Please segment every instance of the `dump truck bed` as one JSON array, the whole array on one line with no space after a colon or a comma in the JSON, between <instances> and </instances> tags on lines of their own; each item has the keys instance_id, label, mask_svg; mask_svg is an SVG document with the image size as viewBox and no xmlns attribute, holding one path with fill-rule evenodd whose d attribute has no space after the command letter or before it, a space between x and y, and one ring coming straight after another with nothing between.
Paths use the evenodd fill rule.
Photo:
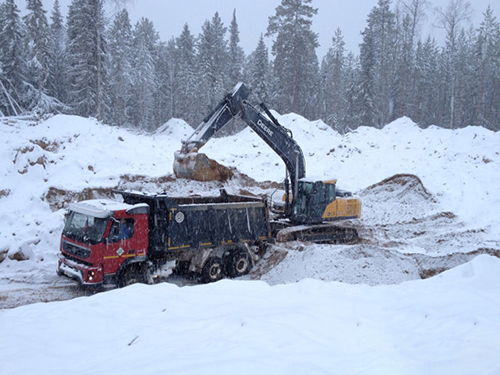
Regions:
<instances>
[{"instance_id":1,"label":"dump truck bed","mask_svg":"<svg viewBox=\"0 0 500 375\"><path fill-rule=\"evenodd\" d=\"M220 196L209 196L171 197L162 194L154 195L117 191L128 204L146 203L150 206L149 227L149 251L152 256L156 255L161 256L162 253L188 250L203 247L215 247L240 242L256 242L268 240L271 234L270 229L267 202L264 198L228 194L222 189Z\"/></svg>"}]
</instances>

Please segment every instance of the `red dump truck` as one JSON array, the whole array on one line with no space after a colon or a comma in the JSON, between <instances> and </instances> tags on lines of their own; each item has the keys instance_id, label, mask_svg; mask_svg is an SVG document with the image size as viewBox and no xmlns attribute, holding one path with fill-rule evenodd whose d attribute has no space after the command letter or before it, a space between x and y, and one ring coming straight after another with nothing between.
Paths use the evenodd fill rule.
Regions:
<instances>
[{"instance_id":1,"label":"red dump truck","mask_svg":"<svg viewBox=\"0 0 500 375\"><path fill-rule=\"evenodd\" d=\"M154 195L126 192L115 192L123 197L123 202L108 200L89 200L71 204L62 234L57 273L78 281L81 285L124 286L136 282L151 283L175 270L183 270L195 273L205 282L216 281L224 277L236 277L248 273L265 249L271 237L267 202L264 198L227 194L223 189L218 197L171 197L162 194Z\"/></svg>"}]
</instances>

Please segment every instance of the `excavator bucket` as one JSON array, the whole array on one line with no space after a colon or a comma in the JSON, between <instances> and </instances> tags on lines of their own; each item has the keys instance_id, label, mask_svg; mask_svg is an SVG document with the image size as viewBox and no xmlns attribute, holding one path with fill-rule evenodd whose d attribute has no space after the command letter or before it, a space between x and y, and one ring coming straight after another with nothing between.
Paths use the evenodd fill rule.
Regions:
<instances>
[{"instance_id":1,"label":"excavator bucket","mask_svg":"<svg viewBox=\"0 0 500 375\"><path fill-rule=\"evenodd\" d=\"M200 181L225 181L233 177L234 173L228 168L209 158L203 153L192 152L187 154L180 152L176 152L174 156L174 164L173 166L174 172L177 178L183 178Z\"/></svg>"}]
</instances>

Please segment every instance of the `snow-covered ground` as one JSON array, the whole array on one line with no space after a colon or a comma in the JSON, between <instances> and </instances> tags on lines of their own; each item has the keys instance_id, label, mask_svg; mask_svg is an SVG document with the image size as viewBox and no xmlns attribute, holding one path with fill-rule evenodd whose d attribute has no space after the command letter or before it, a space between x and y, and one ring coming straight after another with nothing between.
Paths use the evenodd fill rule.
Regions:
<instances>
[{"instance_id":1,"label":"snow-covered ground","mask_svg":"<svg viewBox=\"0 0 500 375\"><path fill-rule=\"evenodd\" d=\"M453 131L437 128L420 129L408 118L399 119L380 130L363 127L342 137L320 121L310 122L294 114L276 115L282 124L291 129L306 157L308 177L337 178L339 187L356 192L363 201L363 219L351 223L359 228L361 243L341 246L292 243L271 247L263 262L245 279L181 287L171 284L139 285L71 300L0 310L0 373L195 373L317 373L500 374L500 271L500 192L500 135L476 126ZM175 179L172 174L173 156L192 129L181 120L172 120L154 134L143 134L72 116L56 116L37 124L24 121L0 121L0 285L0 308L44 300L67 299L82 292L68 292L65 281L55 275L57 253L67 201L111 194L112 188L167 192L171 195L216 194L222 186L230 192L273 193L271 181L280 182L285 174L282 161L248 128L231 137L213 139L202 149L208 156L249 176L253 181L241 175L226 183L202 183ZM425 281L420 279L457 266Z\"/></svg>"},{"instance_id":2,"label":"snow-covered ground","mask_svg":"<svg viewBox=\"0 0 500 375\"><path fill-rule=\"evenodd\" d=\"M0 361L3 374L298 374L426 374L471 374L500 375L500 259L482 255L471 262L427 280L406 282L400 285L378 286L355 285L306 279L294 284L271 286L261 281L222 281L214 284L180 288L167 283L151 286L137 285L71 301L32 305L0 311Z\"/></svg>"}]
</instances>

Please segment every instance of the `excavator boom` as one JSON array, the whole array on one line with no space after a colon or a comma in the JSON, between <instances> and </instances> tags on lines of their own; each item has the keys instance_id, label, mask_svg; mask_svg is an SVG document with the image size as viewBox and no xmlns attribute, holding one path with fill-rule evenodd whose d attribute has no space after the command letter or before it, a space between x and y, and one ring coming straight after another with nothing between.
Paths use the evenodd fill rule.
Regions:
<instances>
[{"instance_id":1,"label":"excavator boom","mask_svg":"<svg viewBox=\"0 0 500 375\"><path fill-rule=\"evenodd\" d=\"M249 90L243 83L239 83L216 107L204 120L194 132L183 144L181 151L175 154L174 168L175 176L203 181L216 179L223 180L231 177L232 171L210 159L205 155L198 152L203 145L234 118L240 118L267 144L275 151L285 164L288 176L285 180L285 191L283 215L290 220L281 230L286 230L281 237L291 239L327 238L336 241L348 240L357 236L357 231L347 231L334 226L317 226L322 222L360 217L361 207L361 202L349 194L344 196L341 191L336 189L336 180L318 181L312 181L305 179L305 160L302 150L294 139L291 131L281 125L263 103L260 104L261 110L254 106L248 101L249 95ZM306 225L302 228L293 227L297 224ZM289 195L290 182L293 199ZM315 223L312 230L307 226Z\"/></svg>"}]
</instances>

